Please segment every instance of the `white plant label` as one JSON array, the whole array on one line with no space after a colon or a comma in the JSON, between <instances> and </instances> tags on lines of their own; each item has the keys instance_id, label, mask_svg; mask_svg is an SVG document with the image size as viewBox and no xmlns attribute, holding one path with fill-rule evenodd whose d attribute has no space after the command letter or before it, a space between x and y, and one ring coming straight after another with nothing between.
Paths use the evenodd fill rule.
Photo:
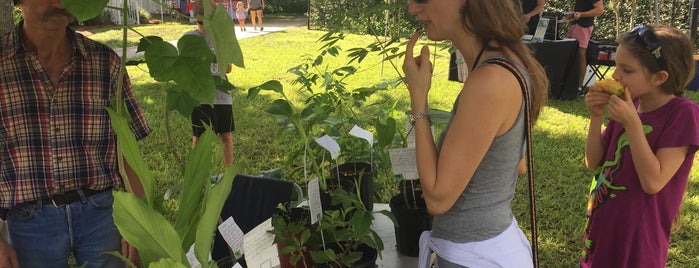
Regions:
<instances>
[{"instance_id":1,"label":"white plant label","mask_svg":"<svg viewBox=\"0 0 699 268\"><path fill-rule=\"evenodd\" d=\"M359 138L366 139L369 144L370 147L372 147L374 143L374 138L373 133L360 127L356 125L355 124L351 130L350 130L349 134Z\"/></svg>"},{"instance_id":2,"label":"white plant label","mask_svg":"<svg viewBox=\"0 0 699 268\"><path fill-rule=\"evenodd\" d=\"M231 216L218 226L218 229L224 239L229 246L233 253L236 259L240 259L243 254L243 249L244 233L237 224Z\"/></svg>"},{"instance_id":3,"label":"white plant label","mask_svg":"<svg viewBox=\"0 0 699 268\"><path fill-rule=\"evenodd\" d=\"M325 135L315 140L318 144L330 152L332 160L337 160L340 154L340 147L339 145L334 139L327 135Z\"/></svg>"}]
</instances>

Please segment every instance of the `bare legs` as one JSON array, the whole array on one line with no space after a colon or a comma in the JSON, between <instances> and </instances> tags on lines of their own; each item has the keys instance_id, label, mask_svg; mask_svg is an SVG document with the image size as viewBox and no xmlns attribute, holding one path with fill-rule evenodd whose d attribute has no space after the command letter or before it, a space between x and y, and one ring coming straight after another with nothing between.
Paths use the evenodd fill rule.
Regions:
<instances>
[{"instance_id":1,"label":"bare legs","mask_svg":"<svg viewBox=\"0 0 699 268\"><path fill-rule=\"evenodd\" d=\"M250 10L250 15L252 23L253 26L256 31L257 27L256 25L259 25L261 31L264 29L263 26L262 9L258 9L260 10Z\"/></svg>"},{"instance_id":2,"label":"bare legs","mask_svg":"<svg viewBox=\"0 0 699 268\"><path fill-rule=\"evenodd\" d=\"M234 143L231 131L219 134L222 143L223 149L223 155L225 167L230 167L233 163L233 159ZM192 148L194 148L200 139L194 135L192 138Z\"/></svg>"}]
</instances>

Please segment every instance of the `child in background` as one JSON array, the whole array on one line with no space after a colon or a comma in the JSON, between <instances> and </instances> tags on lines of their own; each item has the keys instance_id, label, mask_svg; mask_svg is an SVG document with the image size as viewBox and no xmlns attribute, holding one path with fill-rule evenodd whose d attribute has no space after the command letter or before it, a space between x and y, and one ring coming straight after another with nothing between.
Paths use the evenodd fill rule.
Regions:
<instances>
[{"instance_id":1,"label":"child in background","mask_svg":"<svg viewBox=\"0 0 699 268\"><path fill-rule=\"evenodd\" d=\"M239 1L236 5L236 17L239 23L241 32L242 31L246 31L245 25L245 21L247 14L248 9L244 7L246 6L245 5L243 1Z\"/></svg>"},{"instance_id":2,"label":"child in background","mask_svg":"<svg viewBox=\"0 0 699 268\"><path fill-rule=\"evenodd\" d=\"M671 229L680 208L695 154L699 145L699 106L683 96L684 89L694 73L693 43L685 34L673 27L662 25L649 26L639 25L620 39L616 57L616 69L612 75L625 89L621 96L610 95L597 86L592 86L584 98L590 114L590 123L585 153L586 167L598 174L593 178L589 196L583 250L579 265L583 268L626 267L641 267L662 268L666 266ZM606 127L602 132L603 118L605 107L609 118Z\"/></svg>"}]
</instances>

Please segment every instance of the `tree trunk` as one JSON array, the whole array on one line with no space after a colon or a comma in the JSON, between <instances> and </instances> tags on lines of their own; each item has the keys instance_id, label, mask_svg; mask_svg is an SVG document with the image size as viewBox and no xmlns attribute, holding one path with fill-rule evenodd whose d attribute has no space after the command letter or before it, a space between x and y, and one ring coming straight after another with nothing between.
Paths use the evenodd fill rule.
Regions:
<instances>
[{"instance_id":1,"label":"tree trunk","mask_svg":"<svg viewBox=\"0 0 699 268\"><path fill-rule=\"evenodd\" d=\"M14 28L13 13L13 8L12 1L7 0L9 1L0 1L0 35L4 34L10 31Z\"/></svg>"}]
</instances>

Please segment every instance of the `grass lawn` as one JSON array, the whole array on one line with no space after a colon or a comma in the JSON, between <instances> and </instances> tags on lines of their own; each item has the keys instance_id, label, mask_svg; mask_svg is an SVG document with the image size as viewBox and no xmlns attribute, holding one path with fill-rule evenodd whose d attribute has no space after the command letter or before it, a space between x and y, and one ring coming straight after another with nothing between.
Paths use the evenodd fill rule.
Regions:
<instances>
[{"instance_id":1,"label":"grass lawn","mask_svg":"<svg viewBox=\"0 0 699 268\"><path fill-rule=\"evenodd\" d=\"M537 198L541 267L577 267L576 261L581 252L586 196L592 173L584 168L583 156L586 133L589 120L582 97L570 101L550 100L534 130L535 177L537 181ZM290 136L277 135L278 129L274 118L262 111L277 95L264 94L253 101L246 99L247 89L272 79L281 81L287 94L296 99L301 94L290 81L295 77L286 70L316 56L320 45L314 42L325 32L305 30L304 26L239 41L245 58L246 69L235 68L228 78L240 89L234 91L235 141L235 163L242 168L243 173L256 174L269 169L282 167L287 147L294 141ZM163 194L176 194L184 156L191 147L189 119L175 113L166 113L164 88L171 85L156 82L150 78L145 65L127 67L139 101L154 132L140 144L146 161L158 182ZM691 175L682 215L683 228L672 236L668 267L699 267L699 250L696 246L699 235L699 175L695 167ZM458 83L447 81L448 51L436 49L433 89L430 93L430 107L449 111L460 87ZM371 55L358 66L359 73L347 80L348 88L369 86L397 76L400 65L381 64L381 57ZM521 178L513 205L516 216L523 230L528 230L528 205L526 178ZM391 105L384 100L397 101L398 110L405 110L409 107L407 90L403 87L390 90L372 100L380 105ZM145 32L152 29L161 34L171 34L175 39L191 27L163 25L138 28ZM351 35L338 44L344 49L363 47L374 41L373 37ZM394 179L389 176L379 176L378 181L387 187L378 201L386 203L391 194L397 193ZM347 62L345 58L330 61L331 66L338 67ZM168 200L165 204L166 211L173 211L177 204ZM220 154L215 164L210 173L220 172ZM699 100L699 94L689 91L688 96L695 101ZM101 40L118 47L109 37ZM97 33L91 37L98 38L101 34Z\"/></svg>"}]
</instances>

